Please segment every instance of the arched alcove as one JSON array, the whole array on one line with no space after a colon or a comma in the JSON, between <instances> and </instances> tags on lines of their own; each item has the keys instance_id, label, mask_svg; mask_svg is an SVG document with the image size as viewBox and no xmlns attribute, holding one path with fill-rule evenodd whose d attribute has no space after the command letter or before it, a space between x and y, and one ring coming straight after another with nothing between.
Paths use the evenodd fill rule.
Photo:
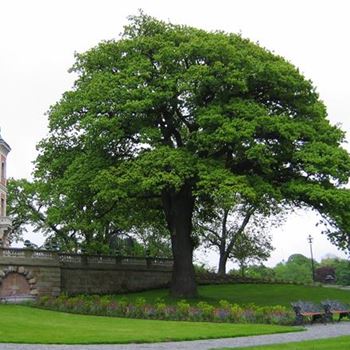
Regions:
<instances>
[{"instance_id":1,"label":"arched alcove","mask_svg":"<svg viewBox=\"0 0 350 350\"><path fill-rule=\"evenodd\" d=\"M0 287L0 298L15 297L20 297L29 296L31 290L30 285L28 281L24 275L17 272L10 272L2 279Z\"/></svg>"}]
</instances>

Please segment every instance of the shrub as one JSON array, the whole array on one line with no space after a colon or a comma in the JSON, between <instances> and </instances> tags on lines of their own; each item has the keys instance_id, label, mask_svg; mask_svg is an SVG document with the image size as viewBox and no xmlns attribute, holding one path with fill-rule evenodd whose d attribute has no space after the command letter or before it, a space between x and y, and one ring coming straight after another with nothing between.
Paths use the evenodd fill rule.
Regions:
<instances>
[{"instance_id":1,"label":"shrub","mask_svg":"<svg viewBox=\"0 0 350 350\"><path fill-rule=\"evenodd\" d=\"M214 317L214 307L211 305L205 302L199 302L197 305L197 309L200 311L201 315L203 321L212 321Z\"/></svg>"},{"instance_id":2,"label":"shrub","mask_svg":"<svg viewBox=\"0 0 350 350\"><path fill-rule=\"evenodd\" d=\"M189 315L190 308L190 304L185 300L180 300L177 304L177 313L176 313L180 320L181 319L187 319Z\"/></svg>"},{"instance_id":3,"label":"shrub","mask_svg":"<svg viewBox=\"0 0 350 350\"><path fill-rule=\"evenodd\" d=\"M127 298L123 297L118 300L112 296L86 296L82 295L73 297L69 297L66 295L61 295L56 298L46 296L39 298L36 304L39 307L60 311L94 315L103 315L108 316L153 319L170 320L205 321L243 323L256 323L279 324L285 325L294 323L294 313L290 310L282 306L259 307L253 304L242 306L235 304L231 304L225 300L220 300L218 308L206 302L198 302L196 306L192 306L185 300L181 300L175 305L167 305L163 299L157 299L154 305L147 304L145 298L137 298L133 304Z\"/></svg>"},{"instance_id":4,"label":"shrub","mask_svg":"<svg viewBox=\"0 0 350 350\"><path fill-rule=\"evenodd\" d=\"M158 318L162 319L166 318L167 312L167 305L163 302L159 302L155 304L155 314L157 317Z\"/></svg>"},{"instance_id":5,"label":"shrub","mask_svg":"<svg viewBox=\"0 0 350 350\"><path fill-rule=\"evenodd\" d=\"M238 322L242 320L243 312L244 312L243 308L242 308L238 305L237 304L233 304L230 309L230 317L231 321L236 322Z\"/></svg>"}]
</instances>

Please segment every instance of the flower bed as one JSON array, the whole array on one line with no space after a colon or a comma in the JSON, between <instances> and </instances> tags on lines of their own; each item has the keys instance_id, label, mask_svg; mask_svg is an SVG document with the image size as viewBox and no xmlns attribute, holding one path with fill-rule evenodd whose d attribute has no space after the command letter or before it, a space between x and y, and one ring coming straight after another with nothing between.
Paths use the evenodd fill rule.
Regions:
<instances>
[{"instance_id":1,"label":"flower bed","mask_svg":"<svg viewBox=\"0 0 350 350\"><path fill-rule=\"evenodd\" d=\"M148 304L144 298L137 298L134 302L130 302L125 298L116 299L114 296L83 296L83 295L72 297L62 295L56 298L50 297L42 297L37 301L35 305L42 308L60 311L92 315L149 319L166 320L199 321L240 323L258 323L288 325L293 324L294 318L294 313L285 307L281 306L270 306L260 307L253 304L242 306L235 304L231 304L227 301L221 300L218 306L214 306L205 302L199 302L194 306L190 304L185 300L181 300L174 305L168 305L161 299L156 300L155 304Z\"/></svg>"}]
</instances>

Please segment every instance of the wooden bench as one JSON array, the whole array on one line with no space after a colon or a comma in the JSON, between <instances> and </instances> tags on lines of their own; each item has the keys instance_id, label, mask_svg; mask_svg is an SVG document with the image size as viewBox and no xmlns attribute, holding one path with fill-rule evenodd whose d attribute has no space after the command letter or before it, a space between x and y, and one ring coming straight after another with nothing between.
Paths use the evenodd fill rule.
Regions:
<instances>
[{"instance_id":1,"label":"wooden bench","mask_svg":"<svg viewBox=\"0 0 350 350\"><path fill-rule=\"evenodd\" d=\"M310 318L312 323L318 320L319 320L323 323L325 323L327 319L326 318L326 313L323 306L322 305L313 303L308 301L300 301L292 303L291 304L291 305L295 312L296 316L295 324L298 325L304 325L305 323L305 319Z\"/></svg>"},{"instance_id":2,"label":"wooden bench","mask_svg":"<svg viewBox=\"0 0 350 350\"><path fill-rule=\"evenodd\" d=\"M339 301L333 300L326 300L321 303L323 306L325 310L326 316L327 321L329 321L333 322L333 315L339 315L338 323L341 319L346 317L350 319L350 305Z\"/></svg>"}]
</instances>

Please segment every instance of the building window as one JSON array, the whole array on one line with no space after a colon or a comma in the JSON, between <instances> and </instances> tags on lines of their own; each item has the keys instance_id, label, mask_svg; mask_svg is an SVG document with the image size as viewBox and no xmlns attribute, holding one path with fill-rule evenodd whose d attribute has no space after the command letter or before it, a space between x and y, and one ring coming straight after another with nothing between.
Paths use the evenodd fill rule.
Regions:
<instances>
[{"instance_id":1,"label":"building window","mask_svg":"<svg viewBox=\"0 0 350 350\"><path fill-rule=\"evenodd\" d=\"M1 198L1 205L0 212L2 217L6 216L5 215L5 202L4 198Z\"/></svg>"},{"instance_id":2,"label":"building window","mask_svg":"<svg viewBox=\"0 0 350 350\"><path fill-rule=\"evenodd\" d=\"M6 176L5 171L6 170L5 167L5 161L2 161L1 164L1 180L5 180Z\"/></svg>"}]
</instances>

